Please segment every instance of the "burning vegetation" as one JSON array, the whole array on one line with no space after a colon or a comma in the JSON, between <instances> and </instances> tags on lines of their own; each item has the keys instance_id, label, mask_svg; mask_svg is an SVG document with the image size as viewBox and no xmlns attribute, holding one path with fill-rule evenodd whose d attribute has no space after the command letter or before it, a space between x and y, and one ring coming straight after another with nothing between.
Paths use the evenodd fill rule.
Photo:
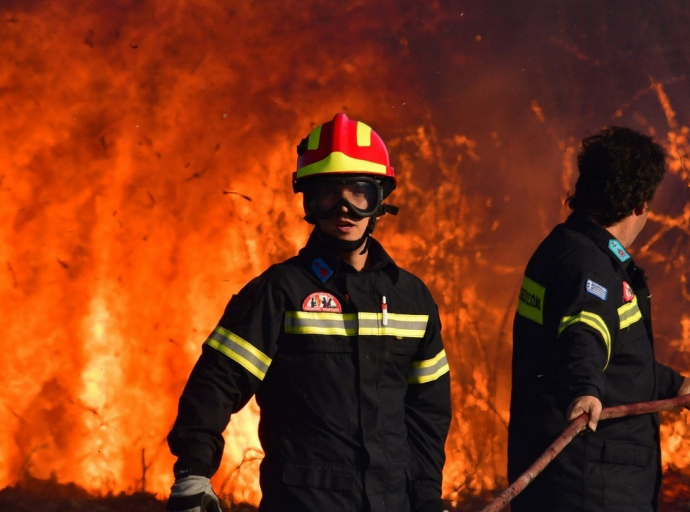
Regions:
<instances>
[{"instance_id":1,"label":"burning vegetation","mask_svg":"<svg viewBox=\"0 0 690 512\"><path fill-rule=\"evenodd\" d=\"M451 508L476 509L505 487L512 320L524 266L534 245L567 213L562 204L575 179L574 159L580 138L607 124L627 125L656 136L670 154L669 172L656 197L648 226L632 251L651 279L658 359L690 373L690 172L687 165L690 106L687 98L689 50L685 40L690 10L682 0L621 7L605 1L582 10L567 0L506 1L492 7L457 1L295 2L208 1L77 1L11 0L0 5L0 292L4 330L0 406L0 508L11 510L159 510L172 482L172 462L164 439L175 417L177 400L206 335L214 328L229 297L261 270L296 253L308 237L309 227L301 218L301 202L289 185L300 135L340 110L375 127L387 143L400 184L393 197L402 214L382 220L376 231L398 263L426 280L439 305L453 382L454 418L447 447L444 494ZM253 401L230 423L223 463L212 484L229 503L258 504L258 466L262 456L256 433L258 410ZM690 500L690 429L685 411L663 415L664 511L679 510Z\"/></svg>"}]
</instances>

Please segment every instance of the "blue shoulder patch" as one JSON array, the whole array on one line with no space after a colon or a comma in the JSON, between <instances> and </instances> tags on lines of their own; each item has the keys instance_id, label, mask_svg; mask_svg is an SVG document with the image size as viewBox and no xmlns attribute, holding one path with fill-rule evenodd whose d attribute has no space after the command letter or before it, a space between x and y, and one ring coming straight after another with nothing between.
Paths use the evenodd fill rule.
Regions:
<instances>
[{"instance_id":1,"label":"blue shoulder patch","mask_svg":"<svg viewBox=\"0 0 690 512\"><path fill-rule=\"evenodd\" d=\"M586 291L604 301L606 301L608 292L605 287L595 282L590 279L588 279L586 283Z\"/></svg>"},{"instance_id":2,"label":"blue shoulder patch","mask_svg":"<svg viewBox=\"0 0 690 512\"><path fill-rule=\"evenodd\" d=\"M333 271L322 259L318 258L313 260L311 268L312 272L323 282L325 283L333 273Z\"/></svg>"},{"instance_id":3,"label":"blue shoulder patch","mask_svg":"<svg viewBox=\"0 0 690 512\"><path fill-rule=\"evenodd\" d=\"M622 262L624 262L631 257L630 256L623 246L615 239L610 239L608 245L609 250Z\"/></svg>"}]
</instances>

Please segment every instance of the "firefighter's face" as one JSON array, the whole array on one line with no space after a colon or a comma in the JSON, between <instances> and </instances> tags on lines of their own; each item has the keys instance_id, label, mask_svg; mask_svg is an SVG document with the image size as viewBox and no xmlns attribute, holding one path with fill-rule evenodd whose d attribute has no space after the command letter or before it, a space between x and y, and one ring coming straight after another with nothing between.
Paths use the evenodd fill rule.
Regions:
<instances>
[{"instance_id":1,"label":"firefighter's face","mask_svg":"<svg viewBox=\"0 0 690 512\"><path fill-rule=\"evenodd\" d=\"M326 218L316 218L315 221L323 232L345 241L352 241L360 239L364 234L370 219L369 217L362 218L350 211L346 204L341 204L333 216Z\"/></svg>"},{"instance_id":2,"label":"firefighter's face","mask_svg":"<svg viewBox=\"0 0 690 512\"><path fill-rule=\"evenodd\" d=\"M313 216L320 229L325 233L344 241L352 241L359 240L364 234L371 217L377 214L382 194L381 186L374 179L357 177L350 178L324 179L313 185L305 191L304 203L305 211Z\"/></svg>"}]
</instances>

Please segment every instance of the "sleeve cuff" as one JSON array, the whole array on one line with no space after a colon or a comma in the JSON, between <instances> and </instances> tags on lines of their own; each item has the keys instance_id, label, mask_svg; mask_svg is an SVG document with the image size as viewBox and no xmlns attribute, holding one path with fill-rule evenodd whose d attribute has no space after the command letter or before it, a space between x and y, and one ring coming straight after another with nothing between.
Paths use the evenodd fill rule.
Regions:
<instances>
[{"instance_id":1,"label":"sleeve cuff","mask_svg":"<svg viewBox=\"0 0 690 512\"><path fill-rule=\"evenodd\" d=\"M173 469L174 475L177 480L188 476L201 476L209 478L211 477L211 468L209 464L196 460L189 460L180 459L174 464Z\"/></svg>"}]
</instances>

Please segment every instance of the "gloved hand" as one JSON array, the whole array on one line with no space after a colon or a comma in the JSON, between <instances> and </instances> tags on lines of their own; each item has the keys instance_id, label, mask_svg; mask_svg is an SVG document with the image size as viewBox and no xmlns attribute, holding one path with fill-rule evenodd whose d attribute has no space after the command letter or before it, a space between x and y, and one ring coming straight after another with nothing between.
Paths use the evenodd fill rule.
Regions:
<instances>
[{"instance_id":1,"label":"gloved hand","mask_svg":"<svg viewBox=\"0 0 690 512\"><path fill-rule=\"evenodd\" d=\"M208 478L200 476L192 475L177 479L171 489L171 493L166 508L166 512L221 512L219 500L215 494Z\"/></svg>"}]
</instances>

